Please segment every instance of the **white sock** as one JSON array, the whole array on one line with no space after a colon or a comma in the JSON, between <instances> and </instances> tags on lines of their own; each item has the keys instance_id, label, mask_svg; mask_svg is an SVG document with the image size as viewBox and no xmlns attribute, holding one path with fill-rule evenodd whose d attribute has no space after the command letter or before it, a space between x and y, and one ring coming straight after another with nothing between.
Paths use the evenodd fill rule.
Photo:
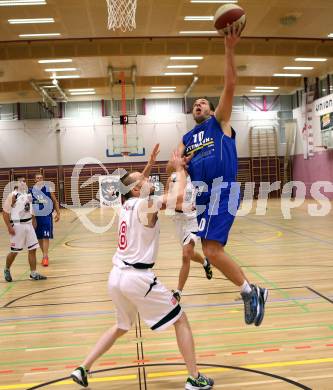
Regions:
<instances>
[{"instance_id":1,"label":"white sock","mask_svg":"<svg viewBox=\"0 0 333 390\"><path fill-rule=\"evenodd\" d=\"M247 293L247 294L251 293L252 289L248 282L247 283L246 279L241 287L241 293Z\"/></svg>"},{"instance_id":2,"label":"white sock","mask_svg":"<svg viewBox=\"0 0 333 390\"><path fill-rule=\"evenodd\" d=\"M207 258L205 258L203 265L203 267L206 267L208 265Z\"/></svg>"},{"instance_id":3,"label":"white sock","mask_svg":"<svg viewBox=\"0 0 333 390\"><path fill-rule=\"evenodd\" d=\"M37 274L36 270L32 271L31 272L31 276L35 276Z\"/></svg>"}]
</instances>

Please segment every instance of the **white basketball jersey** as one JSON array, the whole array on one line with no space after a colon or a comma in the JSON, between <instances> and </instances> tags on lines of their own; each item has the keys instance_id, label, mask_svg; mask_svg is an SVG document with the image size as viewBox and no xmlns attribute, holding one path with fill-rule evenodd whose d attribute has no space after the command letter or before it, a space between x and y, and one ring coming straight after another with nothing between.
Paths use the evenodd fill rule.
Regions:
<instances>
[{"instance_id":1,"label":"white basketball jersey","mask_svg":"<svg viewBox=\"0 0 333 390\"><path fill-rule=\"evenodd\" d=\"M11 209L10 217L13 222L18 222L21 220L27 219L31 219L32 217L32 198L31 194L18 192L19 191L15 191L11 194L16 197L16 200L14 204Z\"/></svg>"},{"instance_id":2,"label":"white basketball jersey","mask_svg":"<svg viewBox=\"0 0 333 390\"><path fill-rule=\"evenodd\" d=\"M193 185L191 181L189 174L186 179L187 183L184 192L183 201L184 215L190 217L196 216L196 190ZM175 183L177 179L177 175L174 172L171 176L171 180Z\"/></svg>"},{"instance_id":3,"label":"white basketball jersey","mask_svg":"<svg viewBox=\"0 0 333 390\"><path fill-rule=\"evenodd\" d=\"M138 214L138 207L140 203L148 201L145 199L135 198L131 198L122 205L119 216L118 239L118 247L113 259L114 264L121 268L127 267L124 261L130 264L140 263L149 264L155 263L159 244L159 237L160 229L159 222L158 219L154 227L146 227L140 222Z\"/></svg>"}]
</instances>

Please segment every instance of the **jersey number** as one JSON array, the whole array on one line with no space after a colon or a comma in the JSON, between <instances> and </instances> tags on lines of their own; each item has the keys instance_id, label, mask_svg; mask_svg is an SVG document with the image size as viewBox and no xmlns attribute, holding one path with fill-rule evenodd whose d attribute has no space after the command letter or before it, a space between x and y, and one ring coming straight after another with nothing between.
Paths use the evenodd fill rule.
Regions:
<instances>
[{"instance_id":1,"label":"jersey number","mask_svg":"<svg viewBox=\"0 0 333 390\"><path fill-rule=\"evenodd\" d=\"M127 232L127 226L125 221L123 221L120 226L119 235L119 241L118 245L120 250L125 250L127 247L127 236L126 238Z\"/></svg>"},{"instance_id":2,"label":"jersey number","mask_svg":"<svg viewBox=\"0 0 333 390\"><path fill-rule=\"evenodd\" d=\"M194 140L194 143L201 142L203 140L204 136L204 131L199 132L198 134L194 134L193 136Z\"/></svg>"}]
</instances>

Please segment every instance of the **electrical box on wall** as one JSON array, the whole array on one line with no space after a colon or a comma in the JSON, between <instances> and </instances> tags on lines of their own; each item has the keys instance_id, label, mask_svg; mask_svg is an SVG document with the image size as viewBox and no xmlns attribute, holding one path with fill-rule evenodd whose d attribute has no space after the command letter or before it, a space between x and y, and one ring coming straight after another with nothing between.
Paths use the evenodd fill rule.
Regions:
<instances>
[{"instance_id":1,"label":"electrical box on wall","mask_svg":"<svg viewBox=\"0 0 333 390\"><path fill-rule=\"evenodd\" d=\"M327 147L329 149L333 149L333 111L332 113L328 113L321 116L320 119L321 128L322 140L322 145Z\"/></svg>"}]
</instances>

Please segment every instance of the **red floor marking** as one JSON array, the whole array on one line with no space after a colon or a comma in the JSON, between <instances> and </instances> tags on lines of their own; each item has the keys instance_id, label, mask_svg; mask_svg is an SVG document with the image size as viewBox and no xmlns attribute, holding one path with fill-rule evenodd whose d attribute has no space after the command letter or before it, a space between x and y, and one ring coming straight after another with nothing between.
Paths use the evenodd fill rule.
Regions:
<instances>
[{"instance_id":1,"label":"red floor marking","mask_svg":"<svg viewBox=\"0 0 333 390\"><path fill-rule=\"evenodd\" d=\"M106 366L115 365L118 363L114 362L102 362L104 363L99 363L99 366Z\"/></svg>"},{"instance_id":2,"label":"red floor marking","mask_svg":"<svg viewBox=\"0 0 333 390\"><path fill-rule=\"evenodd\" d=\"M148 359L143 359L141 360L134 360L133 363L144 363L152 361Z\"/></svg>"},{"instance_id":3,"label":"red floor marking","mask_svg":"<svg viewBox=\"0 0 333 390\"><path fill-rule=\"evenodd\" d=\"M12 370L0 370L0 374L7 374L15 372Z\"/></svg>"},{"instance_id":4,"label":"red floor marking","mask_svg":"<svg viewBox=\"0 0 333 390\"><path fill-rule=\"evenodd\" d=\"M69 369L73 368L77 368L79 366L75 365L68 365L66 366L65 367L65 368L69 368Z\"/></svg>"},{"instance_id":5,"label":"red floor marking","mask_svg":"<svg viewBox=\"0 0 333 390\"><path fill-rule=\"evenodd\" d=\"M263 352L276 352L281 350L278 348L274 348L272 349L264 349Z\"/></svg>"},{"instance_id":6,"label":"red floor marking","mask_svg":"<svg viewBox=\"0 0 333 390\"><path fill-rule=\"evenodd\" d=\"M167 360L183 360L183 357L181 356L177 356L179 357L171 357L164 359Z\"/></svg>"},{"instance_id":7,"label":"red floor marking","mask_svg":"<svg viewBox=\"0 0 333 390\"><path fill-rule=\"evenodd\" d=\"M245 352L233 352L230 354L235 355L244 355L249 353L247 352L243 351Z\"/></svg>"},{"instance_id":8,"label":"red floor marking","mask_svg":"<svg viewBox=\"0 0 333 390\"><path fill-rule=\"evenodd\" d=\"M47 368L31 368L30 372L31 371L46 371L49 369Z\"/></svg>"},{"instance_id":9,"label":"red floor marking","mask_svg":"<svg viewBox=\"0 0 333 390\"><path fill-rule=\"evenodd\" d=\"M333 347L333 344L326 344L327 347Z\"/></svg>"},{"instance_id":10,"label":"red floor marking","mask_svg":"<svg viewBox=\"0 0 333 390\"><path fill-rule=\"evenodd\" d=\"M295 346L295 349L309 349L313 347L310 346Z\"/></svg>"}]
</instances>

